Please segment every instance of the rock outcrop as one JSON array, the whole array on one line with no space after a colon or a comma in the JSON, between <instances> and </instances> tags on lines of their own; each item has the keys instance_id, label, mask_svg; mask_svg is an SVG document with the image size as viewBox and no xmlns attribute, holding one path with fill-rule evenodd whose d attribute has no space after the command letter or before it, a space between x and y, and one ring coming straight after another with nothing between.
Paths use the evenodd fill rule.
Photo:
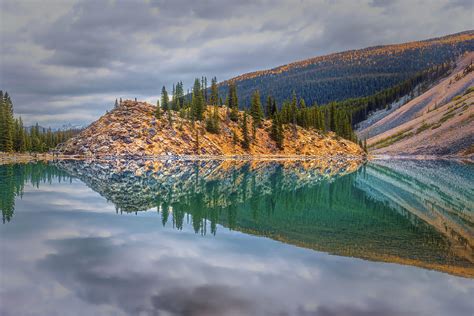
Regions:
<instances>
[{"instance_id":1,"label":"rock outcrop","mask_svg":"<svg viewBox=\"0 0 474 316\"><path fill-rule=\"evenodd\" d=\"M182 156L189 155L222 156L246 155L259 156L332 156L350 156L364 159L364 153L358 145L350 141L342 139L331 132L324 134L319 131L290 126L285 127L283 148L279 149L270 136L271 121L264 121L261 128L257 129L253 138L252 133L252 123L250 117L248 126L251 140L250 148L246 151L242 146L242 133L241 122L235 122L228 120L227 108L219 108L220 126L220 133L214 134L207 132L203 121L192 122L175 111L171 111L171 116L164 112L158 120L154 115L156 107L144 102L127 101L122 102L119 106L100 118L75 137L58 147L58 151L65 154L79 155L88 157L121 156ZM212 111L210 106L207 112Z\"/></svg>"}]
</instances>

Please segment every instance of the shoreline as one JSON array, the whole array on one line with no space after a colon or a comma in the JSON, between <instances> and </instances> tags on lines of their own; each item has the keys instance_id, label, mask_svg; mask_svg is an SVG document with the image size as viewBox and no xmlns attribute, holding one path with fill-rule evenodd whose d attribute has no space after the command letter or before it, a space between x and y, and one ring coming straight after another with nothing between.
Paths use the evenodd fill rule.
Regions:
<instances>
[{"instance_id":1,"label":"shoreline","mask_svg":"<svg viewBox=\"0 0 474 316\"><path fill-rule=\"evenodd\" d=\"M474 159L470 156L445 156L423 155L386 155L368 154L363 156L335 154L333 155L241 155L157 155L153 156L123 155L114 156L112 155L92 156L72 155L54 155L51 153L6 153L0 152L0 165L6 164L55 161L60 160L73 160L96 161L110 162L111 161L137 160L176 161L206 161L210 160L231 161L301 161L342 159L348 161L360 160L361 164L369 161L376 160L442 160L455 161L474 164Z\"/></svg>"},{"instance_id":2,"label":"shoreline","mask_svg":"<svg viewBox=\"0 0 474 316\"><path fill-rule=\"evenodd\" d=\"M258 155L159 155L151 156L119 155L115 156L111 155L95 156L67 155L54 155L50 153L0 153L0 165L14 163L26 163L40 161L74 160L95 161L102 161L133 160L180 161L205 161L210 160L233 161L299 161L324 160L343 159L349 161L359 160L363 163L369 160L369 156L343 155L338 154L332 155Z\"/></svg>"}]
</instances>

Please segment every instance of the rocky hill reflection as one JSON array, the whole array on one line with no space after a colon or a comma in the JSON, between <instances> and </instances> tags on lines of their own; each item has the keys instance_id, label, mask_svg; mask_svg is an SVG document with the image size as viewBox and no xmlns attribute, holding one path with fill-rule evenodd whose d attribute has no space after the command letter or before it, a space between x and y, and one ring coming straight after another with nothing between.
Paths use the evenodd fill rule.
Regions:
<instances>
[{"instance_id":1,"label":"rocky hill reflection","mask_svg":"<svg viewBox=\"0 0 474 316\"><path fill-rule=\"evenodd\" d=\"M425 267L465 276L474 276L473 257L473 235L472 201L468 195L459 195L452 201L441 192L449 192L440 187L436 188L438 195L427 189L427 179L417 177L438 166L423 167L424 173L415 168L409 177L406 173L411 167L395 169L372 164L357 170L357 165L336 167L315 161L265 162L233 161L193 161L117 162L105 164L94 162L63 161L58 163L59 168L80 179L93 189L115 204L118 212L135 212L153 209L160 213L162 224L181 229L186 221L191 223L198 234L215 233L219 224L232 229L334 254L380 261L397 262ZM451 181L467 181L463 185L469 185L469 179L451 177ZM448 180L452 171L448 168L444 172ZM428 211L430 205L438 211ZM443 186L450 185L448 181Z\"/></svg>"},{"instance_id":2,"label":"rocky hill reflection","mask_svg":"<svg viewBox=\"0 0 474 316\"><path fill-rule=\"evenodd\" d=\"M81 161L61 161L48 164L39 163L0 166L0 206L4 223L10 222L14 216L15 200L23 195L26 184L34 187L69 182L77 178L116 206L117 213L146 211L159 213L160 225L181 229L186 225L192 225L196 233L219 235L218 229L227 228L333 254L373 260L408 264L474 278L474 187L473 166L451 162L376 161L363 166L316 161L222 161L208 160L190 161L120 161L104 163ZM55 199L54 191L50 198Z\"/></svg>"}]
</instances>

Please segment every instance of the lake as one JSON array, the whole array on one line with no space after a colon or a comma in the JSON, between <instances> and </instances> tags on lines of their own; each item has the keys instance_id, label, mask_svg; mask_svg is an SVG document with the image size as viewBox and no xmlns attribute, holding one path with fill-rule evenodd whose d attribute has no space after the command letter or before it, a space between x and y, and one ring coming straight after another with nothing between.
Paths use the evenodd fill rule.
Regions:
<instances>
[{"instance_id":1,"label":"lake","mask_svg":"<svg viewBox=\"0 0 474 316\"><path fill-rule=\"evenodd\" d=\"M361 167L310 161L172 161L133 161L99 162L64 161L0 166L0 193L3 224L0 228L1 247L0 270L0 315L368 315L474 315L474 165L448 161L376 160Z\"/></svg>"}]
</instances>

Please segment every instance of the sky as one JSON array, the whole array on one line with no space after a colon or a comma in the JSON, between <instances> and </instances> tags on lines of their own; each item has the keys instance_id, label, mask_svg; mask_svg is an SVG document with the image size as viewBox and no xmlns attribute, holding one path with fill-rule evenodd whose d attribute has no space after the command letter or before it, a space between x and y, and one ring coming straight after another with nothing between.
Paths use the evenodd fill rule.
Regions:
<instances>
[{"instance_id":1,"label":"sky","mask_svg":"<svg viewBox=\"0 0 474 316\"><path fill-rule=\"evenodd\" d=\"M219 81L247 72L270 68L298 60L344 50L424 39L474 29L474 9L472 0L360 0L311 0L211 0L207 1L179 0L143 0L139 1L95 0L0 0L0 89L8 91L13 100L15 112L28 124L38 122L43 126L59 127L65 124L89 124L112 107L116 98L136 98L155 103L164 84L170 90L173 83L181 80L189 88L196 77L217 77Z\"/></svg>"}]
</instances>

